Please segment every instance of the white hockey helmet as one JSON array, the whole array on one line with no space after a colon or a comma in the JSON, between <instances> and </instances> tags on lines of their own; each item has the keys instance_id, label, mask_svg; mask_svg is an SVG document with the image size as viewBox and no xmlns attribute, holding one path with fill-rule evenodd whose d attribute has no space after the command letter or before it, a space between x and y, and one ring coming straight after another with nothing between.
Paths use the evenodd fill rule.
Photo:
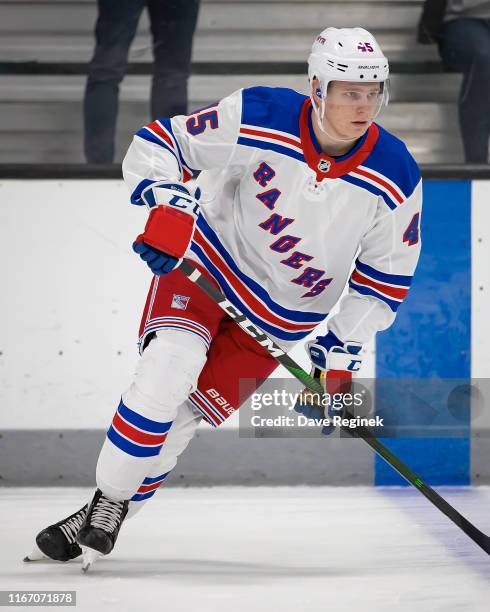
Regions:
<instances>
[{"instance_id":1,"label":"white hockey helmet","mask_svg":"<svg viewBox=\"0 0 490 612\"><path fill-rule=\"evenodd\" d=\"M380 82L382 94L379 99L379 105L374 116L376 116L383 105L387 105L389 98L389 67L387 58L385 57L373 35L363 28L339 28L329 27L322 31L313 43L311 53L308 59L308 75L310 83L315 78L319 80L320 86L321 109L317 107L311 94L313 105L319 117L323 116L328 86L331 81L364 82Z\"/></svg>"}]
</instances>

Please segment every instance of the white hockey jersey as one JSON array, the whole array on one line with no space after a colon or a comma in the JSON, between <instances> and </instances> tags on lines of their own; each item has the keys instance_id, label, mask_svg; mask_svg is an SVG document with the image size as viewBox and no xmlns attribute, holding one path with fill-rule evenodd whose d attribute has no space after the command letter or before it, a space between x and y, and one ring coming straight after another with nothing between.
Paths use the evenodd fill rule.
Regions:
<instances>
[{"instance_id":1,"label":"white hockey jersey","mask_svg":"<svg viewBox=\"0 0 490 612\"><path fill-rule=\"evenodd\" d=\"M350 288L341 303L339 312L328 321L328 328L341 339L364 343L393 322L397 310L408 291L420 252L421 179L419 169L402 142L375 123L348 154L334 158L322 153L312 128L312 109L310 99L290 89L255 87L235 92L217 104L190 115L157 120L137 132L122 165L124 178L130 188L132 203L141 203L141 191L150 184L163 179L188 180L194 170L202 170L197 181L203 192L200 217L187 256L201 264L217 282L228 299L285 349L308 334L327 316L348 283Z\"/></svg>"}]
</instances>

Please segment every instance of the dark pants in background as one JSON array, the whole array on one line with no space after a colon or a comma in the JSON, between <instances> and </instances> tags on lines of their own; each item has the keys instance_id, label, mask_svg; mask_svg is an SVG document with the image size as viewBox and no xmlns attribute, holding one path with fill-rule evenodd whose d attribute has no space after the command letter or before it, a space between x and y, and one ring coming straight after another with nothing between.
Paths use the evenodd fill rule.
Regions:
<instances>
[{"instance_id":1,"label":"dark pants in background","mask_svg":"<svg viewBox=\"0 0 490 612\"><path fill-rule=\"evenodd\" d=\"M90 63L84 101L85 155L88 163L111 163L114 158L115 129L118 110L119 85L126 72L129 48L134 38L142 11L146 5L149 13L153 43L154 64L150 108L151 119L187 113L187 83L191 67L192 40L198 15L199 0L98 0L98 15L95 31L96 45L94 55Z\"/></svg>"},{"instance_id":2,"label":"dark pants in background","mask_svg":"<svg viewBox=\"0 0 490 612\"><path fill-rule=\"evenodd\" d=\"M465 158L466 163L487 163L490 131L490 21L481 19L460 18L444 23L438 40L440 55L447 68L463 73L463 81L459 97L459 119L464 148Z\"/></svg>"}]
</instances>

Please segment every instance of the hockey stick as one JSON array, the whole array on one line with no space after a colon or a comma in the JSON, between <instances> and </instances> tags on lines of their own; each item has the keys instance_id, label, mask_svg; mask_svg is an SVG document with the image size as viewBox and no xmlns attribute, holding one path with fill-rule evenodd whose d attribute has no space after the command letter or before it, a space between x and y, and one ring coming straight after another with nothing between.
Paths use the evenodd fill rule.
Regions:
<instances>
[{"instance_id":1,"label":"hockey stick","mask_svg":"<svg viewBox=\"0 0 490 612\"><path fill-rule=\"evenodd\" d=\"M178 269L196 284L240 326L243 330L251 336L296 378L315 393L325 394L324 388L315 380L311 377L286 353L232 304L227 299L189 260L185 260L180 264ZM341 425L342 430L350 436L361 438L383 459L406 480L420 491L426 498L452 521L490 556L490 537L477 528L454 508L375 437L369 428L362 426L351 429ZM347 418L354 416L346 413Z\"/></svg>"}]
</instances>

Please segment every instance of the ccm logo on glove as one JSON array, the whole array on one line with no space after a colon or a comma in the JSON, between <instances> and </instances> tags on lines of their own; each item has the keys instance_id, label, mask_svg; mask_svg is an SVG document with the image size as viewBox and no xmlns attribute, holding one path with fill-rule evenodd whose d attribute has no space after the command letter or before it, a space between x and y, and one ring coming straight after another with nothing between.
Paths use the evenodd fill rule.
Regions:
<instances>
[{"instance_id":1,"label":"ccm logo on glove","mask_svg":"<svg viewBox=\"0 0 490 612\"><path fill-rule=\"evenodd\" d=\"M138 236L132 247L147 264L154 274L166 274L174 268L185 254L193 236L195 222L199 214L199 203L200 191L198 187L192 192L183 185L174 183L157 183L150 186L142 192L142 197L150 209L150 214L143 233Z\"/></svg>"}]
</instances>

